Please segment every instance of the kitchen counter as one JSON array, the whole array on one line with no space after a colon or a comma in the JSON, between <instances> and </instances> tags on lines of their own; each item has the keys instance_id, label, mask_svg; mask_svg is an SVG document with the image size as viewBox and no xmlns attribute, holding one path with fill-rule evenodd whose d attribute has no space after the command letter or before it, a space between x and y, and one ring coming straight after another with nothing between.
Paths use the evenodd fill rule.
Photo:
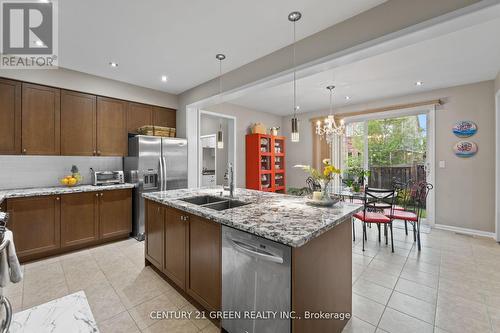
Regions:
<instances>
[{"instance_id":1,"label":"kitchen counter","mask_svg":"<svg viewBox=\"0 0 500 333\"><path fill-rule=\"evenodd\" d=\"M135 184L124 183L126 184L122 184L103 186L83 185L79 185L72 187L65 187L61 186L55 187L26 188L22 189L16 189L0 190L0 205L5 199L12 198L42 196L65 194L88 192L101 191L117 190L122 189L134 188Z\"/></svg>"},{"instance_id":2,"label":"kitchen counter","mask_svg":"<svg viewBox=\"0 0 500 333\"><path fill-rule=\"evenodd\" d=\"M147 193L143 194L144 198L220 223L241 230L293 247L300 247L338 225L344 222L350 222L352 215L362 209L361 205L342 202L336 204L332 207L327 208L310 206L305 203L304 198L294 196L244 189L235 189L234 198L251 204L222 211L218 211L179 200L181 198L206 195L219 196L222 188L199 188L197 189L186 189Z\"/></svg>"}]
</instances>

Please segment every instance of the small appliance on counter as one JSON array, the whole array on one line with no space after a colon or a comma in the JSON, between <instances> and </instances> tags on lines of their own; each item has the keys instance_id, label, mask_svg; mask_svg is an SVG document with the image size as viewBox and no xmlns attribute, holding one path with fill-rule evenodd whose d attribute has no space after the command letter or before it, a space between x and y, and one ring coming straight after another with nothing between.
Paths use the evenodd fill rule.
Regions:
<instances>
[{"instance_id":1,"label":"small appliance on counter","mask_svg":"<svg viewBox=\"0 0 500 333\"><path fill-rule=\"evenodd\" d=\"M97 186L103 186L110 185L123 184L124 182L124 172L122 171L94 171L93 168L90 168L91 171L92 185Z\"/></svg>"}]
</instances>

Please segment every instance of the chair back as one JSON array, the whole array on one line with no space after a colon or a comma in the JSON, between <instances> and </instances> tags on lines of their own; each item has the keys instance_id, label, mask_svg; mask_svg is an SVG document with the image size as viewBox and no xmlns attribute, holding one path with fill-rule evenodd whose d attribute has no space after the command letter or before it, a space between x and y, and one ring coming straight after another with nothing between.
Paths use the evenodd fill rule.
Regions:
<instances>
[{"instance_id":1,"label":"chair back","mask_svg":"<svg viewBox=\"0 0 500 333\"><path fill-rule=\"evenodd\" d=\"M394 189L383 189L365 187L364 206L364 211L382 211L382 212L386 209L391 209L391 216L392 216L394 204L396 196L396 193Z\"/></svg>"},{"instance_id":2,"label":"chair back","mask_svg":"<svg viewBox=\"0 0 500 333\"><path fill-rule=\"evenodd\" d=\"M398 204L405 209L407 208L410 202L411 198L411 186L412 188L414 182L411 179L406 182L403 182L398 179L394 177L392 182L392 186L396 192L397 195L395 204Z\"/></svg>"},{"instance_id":3,"label":"chair back","mask_svg":"<svg viewBox=\"0 0 500 333\"><path fill-rule=\"evenodd\" d=\"M312 192L321 190L321 185L315 180L311 177L309 177L306 179L306 183L309 190L312 194Z\"/></svg>"},{"instance_id":4,"label":"chair back","mask_svg":"<svg viewBox=\"0 0 500 333\"><path fill-rule=\"evenodd\" d=\"M429 191L433 189L433 185L425 181L421 181L412 185L410 189L410 196L408 208L407 210L415 212L420 219L422 212L426 207L426 202Z\"/></svg>"}]
</instances>

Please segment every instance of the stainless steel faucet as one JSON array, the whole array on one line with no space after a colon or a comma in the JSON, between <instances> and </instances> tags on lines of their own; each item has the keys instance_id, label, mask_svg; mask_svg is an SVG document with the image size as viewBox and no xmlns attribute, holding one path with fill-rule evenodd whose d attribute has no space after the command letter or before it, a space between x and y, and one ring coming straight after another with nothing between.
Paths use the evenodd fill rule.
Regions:
<instances>
[{"instance_id":1,"label":"stainless steel faucet","mask_svg":"<svg viewBox=\"0 0 500 333\"><path fill-rule=\"evenodd\" d=\"M225 175L225 179L228 180L228 186L224 186L223 189L230 192L230 197L233 198L234 196L234 175L232 163L229 163Z\"/></svg>"}]
</instances>

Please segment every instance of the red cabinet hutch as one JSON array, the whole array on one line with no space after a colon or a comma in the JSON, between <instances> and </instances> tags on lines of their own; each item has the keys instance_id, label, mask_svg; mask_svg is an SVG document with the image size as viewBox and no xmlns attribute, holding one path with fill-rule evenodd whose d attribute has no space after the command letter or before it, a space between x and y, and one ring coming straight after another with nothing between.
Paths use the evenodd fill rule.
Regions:
<instances>
[{"instance_id":1,"label":"red cabinet hutch","mask_svg":"<svg viewBox=\"0 0 500 333\"><path fill-rule=\"evenodd\" d=\"M264 134L248 134L246 137L246 188L251 189L273 192L278 192L282 193L286 192L285 165L285 144L286 138L282 136L275 136Z\"/></svg>"}]
</instances>

